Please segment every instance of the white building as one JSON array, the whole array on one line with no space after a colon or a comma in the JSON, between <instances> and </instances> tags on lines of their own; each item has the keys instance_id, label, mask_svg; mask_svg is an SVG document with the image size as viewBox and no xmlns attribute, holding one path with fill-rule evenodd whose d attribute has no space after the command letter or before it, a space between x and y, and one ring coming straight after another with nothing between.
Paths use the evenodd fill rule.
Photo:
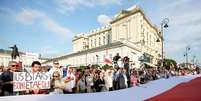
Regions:
<instances>
[{"instance_id":1,"label":"white building","mask_svg":"<svg viewBox=\"0 0 201 101\"><path fill-rule=\"evenodd\" d=\"M134 6L130 8L129 9L120 11L113 19L110 23L109 25L93 30L87 33L82 33L79 35L74 37L73 41L72 39L73 45L73 52L69 54L63 56L57 57L51 60L45 62L43 63L50 64L51 64L54 59L58 60L59 61L61 65L71 65L76 66L92 64L104 64L104 59L107 55L108 56L112 59L117 53L119 53L121 57L128 56L133 63L134 63L136 67L139 67L141 62L143 61L139 61L145 59L142 57L146 57L148 59L147 63L149 64L156 65L161 57L161 36L159 33L159 29L154 26L150 22L146 17L143 11L138 7ZM160 39L160 42L155 41Z\"/></svg>"},{"instance_id":2,"label":"white building","mask_svg":"<svg viewBox=\"0 0 201 101\"><path fill-rule=\"evenodd\" d=\"M33 61L37 61L44 62L44 60L40 59L40 55L36 53L26 52L19 52L20 56L19 58L17 57L18 58L13 61L20 62L22 62L22 66L29 67L30 67ZM0 65L7 67L9 62L10 61L12 60L11 57L11 52L10 50L6 50L0 49Z\"/></svg>"}]
</instances>

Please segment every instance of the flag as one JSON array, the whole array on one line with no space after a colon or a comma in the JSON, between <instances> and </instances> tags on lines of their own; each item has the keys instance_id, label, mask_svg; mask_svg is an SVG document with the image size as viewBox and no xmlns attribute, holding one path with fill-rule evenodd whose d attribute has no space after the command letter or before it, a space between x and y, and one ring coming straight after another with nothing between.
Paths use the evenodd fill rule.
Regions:
<instances>
[{"instance_id":1,"label":"flag","mask_svg":"<svg viewBox=\"0 0 201 101\"><path fill-rule=\"evenodd\" d=\"M107 64L112 64L112 61L109 56L106 56L104 60L104 63Z\"/></svg>"}]
</instances>

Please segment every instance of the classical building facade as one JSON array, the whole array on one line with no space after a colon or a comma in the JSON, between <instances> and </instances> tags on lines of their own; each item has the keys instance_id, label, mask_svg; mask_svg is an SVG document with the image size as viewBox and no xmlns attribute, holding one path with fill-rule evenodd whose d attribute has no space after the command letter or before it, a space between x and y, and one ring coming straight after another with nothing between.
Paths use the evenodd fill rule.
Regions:
<instances>
[{"instance_id":1,"label":"classical building facade","mask_svg":"<svg viewBox=\"0 0 201 101\"><path fill-rule=\"evenodd\" d=\"M142 62L145 62L152 65L156 65L161 58L161 41L162 39L158 28L151 24L147 17L146 17L144 13L139 7L135 6L131 7L131 8L124 10L120 11L117 15L116 14L110 24L100 28L91 31L87 33L81 33L81 34L74 37L72 41L73 43L73 52L69 54L63 56L57 57L44 63L49 64L55 59L59 60L62 65L71 65L76 66L92 64L104 64L104 60L106 56L110 57L111 60L117 53L119 53L121 57L128 56L130 59L131 63L134 63L136 67L140 66ZM155 41L158 40L160 41Z\"/></svg>"}]
</instances>

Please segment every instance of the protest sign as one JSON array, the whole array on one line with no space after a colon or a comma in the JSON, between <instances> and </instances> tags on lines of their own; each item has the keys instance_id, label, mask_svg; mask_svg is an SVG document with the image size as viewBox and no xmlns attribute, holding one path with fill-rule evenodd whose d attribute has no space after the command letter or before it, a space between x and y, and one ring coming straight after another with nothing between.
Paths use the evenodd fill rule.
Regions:
<instances>
[{"instance_id":1,"label":"protest sign","mask_svg":"<svg viewBox=\"0 0 201 101\"><path fill-rule=\"evenodd\" d=\"M48 73L41 73L43 72L34 73L30 72L32 73L26 72L14 72L13 77L13 90L16 91L21 91L33 89L49 89L50 87L50 74Z\"/></svg>"}]
</instances>

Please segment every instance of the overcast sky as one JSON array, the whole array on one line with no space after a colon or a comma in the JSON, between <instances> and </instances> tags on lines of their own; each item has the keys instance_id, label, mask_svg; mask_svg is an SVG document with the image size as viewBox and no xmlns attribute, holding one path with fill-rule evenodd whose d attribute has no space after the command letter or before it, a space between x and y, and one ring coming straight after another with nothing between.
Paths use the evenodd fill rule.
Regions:
<instances>
[{"instance_id":1,"label":"overcast sky","mask_svg":"<svg viewBox=\"0 0 201 101\"><path fill-rule=\"evenodd\" d=\"M0 0L0 48L8 49L8 46L15 44L18 46L20 51L26 51L31 52L40 53L44 56L52 57L57 55L66 54L72 51L72 37L77 34L83 32L87 32L91 30L102 26L108 23L114 15L118 13L121 9L126 9L134 5L141 7L145 14L151 22L159 27L161 22L165 17L169 18L169 28L164 31L165 45L165 51L166 57L174 59L180 62L185 61L184 55L186 46L190 46L189 56L191 61L193 56L196 56L196 59L201 60L201 55L199 50L201 50L201 5L201 0L14 0Z\"/></svg>"}]
</instances>

